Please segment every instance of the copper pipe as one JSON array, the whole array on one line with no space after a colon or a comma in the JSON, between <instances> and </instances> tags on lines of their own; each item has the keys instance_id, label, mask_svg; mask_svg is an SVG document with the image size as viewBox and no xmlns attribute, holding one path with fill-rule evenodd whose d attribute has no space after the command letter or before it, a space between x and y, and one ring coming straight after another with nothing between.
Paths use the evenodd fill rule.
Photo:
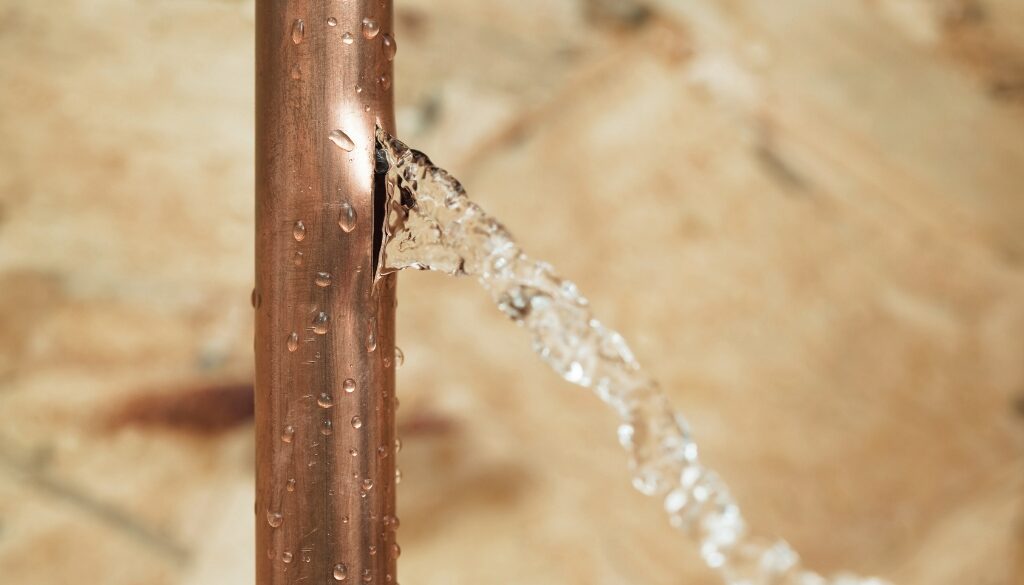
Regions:
<instances>
[{"instance_id":1,"label":"copper pipe","mask_svg":"<svg viewBox=\"0 0 1024 585\"><path fill-rule=\"evenodd\" d=\"M375 191L375 124L395 132L391 86L393 49L391 1L256 0L256 325L255 334L256 500L256 585L319 584L341 581L388 583L396 580L394 328L395 276L374 281L374 260L379 240L380 191Z\"/></svg>"}]
</instances>

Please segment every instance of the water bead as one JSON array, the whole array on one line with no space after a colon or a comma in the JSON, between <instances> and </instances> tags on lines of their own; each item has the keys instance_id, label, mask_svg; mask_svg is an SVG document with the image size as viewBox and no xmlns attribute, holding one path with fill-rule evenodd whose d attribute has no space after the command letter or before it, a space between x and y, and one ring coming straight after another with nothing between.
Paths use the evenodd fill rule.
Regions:
<instances>
[{"instance_id":1,"label":"water bead","mask_svg":"<svg viewBox=\"0 0 1024 585\"><path fill-rule=\"evenodd\" d=\"M369 17L362 20L362 30L363 36L367 39L373 39L379 34L380 30L379 22Z\"/></svg>"},{"instance_id":2,"label":"water bead","mask_svg":"<svg viewBox=\"0 0 1024 585\"><path fill-rule=\"evenodd\" d=\"M333 573L333 578L337 581L342 581L346 580L347 576L347 566L343 563L339 563L334 566Z\"/></svg>"},{"instance_id":3,"label":"water bead","mask_svg":"<svg viewBox=\"0 0 1024 585\"><path fill-rule=\"evenodd\" d=\"M352 232L356 228L357 214L353 206L346 201L341 204L339 213L338 224L342 231L346 233Z\"/></svg>"},{"instance_id":4,"label":"water bead","mask_svg":"<svg viewBox=\"0 0 1024 585\"><path fill-rule=\"evenodd\" d=\"M334 129L327 137L337 146L346 152L351 152L355 146L353 140L343 131L339 129Z\"/></svg>"},{"instance_id":5,"label":"water bead","mask_svg":"<svg viewBox=\"0 0 1024 585\"><path fill-rule=\"evenodd\" d=\"M385 56L388 61L393 61L397 52L397 45L393 37L389 34L382 34L382 45Z\"/></svg>"},{"instance_id":6,"label":"water bead","mask_svg":"<svg viewBox=\"0 0 1024 585\"><path fill-rule=\"evenodd\" d=\"M280 512L267 511L267 521L269 526L273 528L277 528L281 526L283 522L283 516Z\"/></svg>"},{"instance_id":7,"label":"water bead","mask_svg":"<svg viewBox=\"0 0 1024 585\"><path fill-rule=\"evenodd\" d=\"M327 333L329 321L329 316L323 312L319 312L317 316L313 319L312 326L314 333L321 335L323 335Z\"/></svg>"}]
</instances>

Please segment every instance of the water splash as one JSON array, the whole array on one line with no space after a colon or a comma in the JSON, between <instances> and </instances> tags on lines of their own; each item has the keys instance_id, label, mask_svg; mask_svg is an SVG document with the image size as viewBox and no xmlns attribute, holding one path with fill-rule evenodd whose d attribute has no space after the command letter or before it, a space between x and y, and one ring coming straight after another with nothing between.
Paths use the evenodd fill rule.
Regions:
<instances>
[{"instance_id":1,"label":"water splash","mask_svg":"<svg viewBox=\"0 0 1024 585\"><path fill-rule=\"evenodd\" d=\"M424 156L378 129L377 140L388 162L387 182L388 200L385 235L380 264L382 274L409 268L475 277L503 313L530 332L535 352L566 381L591 389L621 417L618 439L627 451L635 488L647 495L661 498L670 524L697 541L703 560L731 585L886 585L881 579L840 575L827 579L800 567L799 557L785 541L762 538L751 534L736 502L719 476L702 464L686 421L674 411L655 381L643 372L622 336L595 319L586 300L573 283L558 276L548 264L528 257L508 231L468 198L459 182Z\"/></svg>"}]
</instances>

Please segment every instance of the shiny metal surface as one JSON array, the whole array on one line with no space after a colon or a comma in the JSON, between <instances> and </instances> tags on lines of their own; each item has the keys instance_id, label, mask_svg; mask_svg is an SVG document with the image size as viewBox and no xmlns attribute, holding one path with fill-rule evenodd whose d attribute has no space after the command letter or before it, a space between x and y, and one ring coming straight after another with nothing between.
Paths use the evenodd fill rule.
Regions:
<instances>
[{"instance_id":1,"label":"shiny metal surface","mask_svg":"<svg viewBox=\"0 0 1024 585\"><path fill-rule=\"evenodd\" d=\"M394 133L390 56L385 46L392 37L391 0L347 0L340 2L257 0L256 37L256 289L259 300L256 316L256 580L258 585L347 581L386 583L396 581L395 511L394 342L395 276L374 283L374 130L377 123Z\"/></svg>"}]
</instances>

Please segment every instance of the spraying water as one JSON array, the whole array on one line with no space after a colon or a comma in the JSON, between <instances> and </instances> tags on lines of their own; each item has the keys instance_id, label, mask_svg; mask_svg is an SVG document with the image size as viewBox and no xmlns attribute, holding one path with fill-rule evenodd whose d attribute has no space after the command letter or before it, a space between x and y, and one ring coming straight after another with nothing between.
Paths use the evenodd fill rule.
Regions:
<instances>
[{"instance_id":1,"label":"spraying water","mask_svg":"<svg viewBox=\"0 0 1024 585\"><path fill-rule=\"evenodd\" d=\"M728 585L887 585L880 579L841 575L828 579L800 567L799 556L782 540L765 539L751 534L734 499L720 477L702 464L686 421L672 408L654 380L642 370L622 336L595 319L586 300L573 283L558 276L548 264L528 257L508 231L468 198L459 182L425 156L378 129L377 140L387 166L387 211L380 272L385 273L411 268L475 277L503 313L530 332L535 352L566 381L589 388L621 417L618 439L627 451L635 488L646 495L661 498L671 524L696 541L705 562L720 573Z\"/></svg>"}]
</instances>

